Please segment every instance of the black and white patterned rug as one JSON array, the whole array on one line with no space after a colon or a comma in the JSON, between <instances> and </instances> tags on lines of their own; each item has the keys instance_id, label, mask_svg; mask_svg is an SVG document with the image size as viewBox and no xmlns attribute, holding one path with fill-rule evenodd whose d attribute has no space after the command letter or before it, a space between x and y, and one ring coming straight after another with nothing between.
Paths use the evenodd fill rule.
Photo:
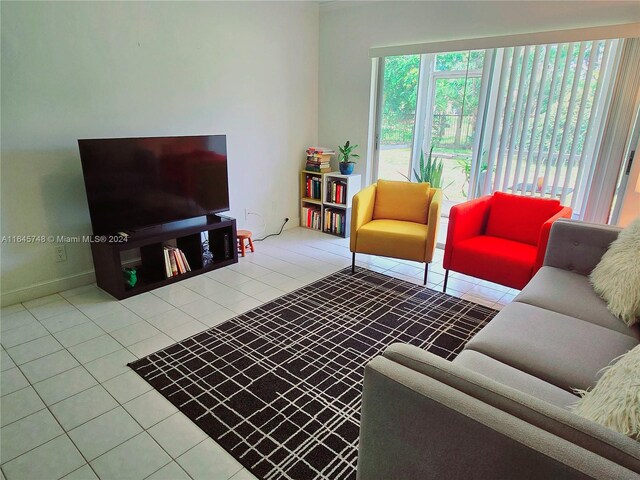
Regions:
<instances>
[{"instance_id":1,"label":"black and white patterned rug","mask_svg":"<svg viewBox=\"0 0 640 480\"><path fill-rule=\"evenodd\" d=\"M353 275L348 268L265 304L206 331L130 364L132 368L260 479L355 479L362 384L365 364L394 341L415 345L447 359L453 359L463 347L497 312L488 308L359 267Z\"/></svg>"}]
</instances>

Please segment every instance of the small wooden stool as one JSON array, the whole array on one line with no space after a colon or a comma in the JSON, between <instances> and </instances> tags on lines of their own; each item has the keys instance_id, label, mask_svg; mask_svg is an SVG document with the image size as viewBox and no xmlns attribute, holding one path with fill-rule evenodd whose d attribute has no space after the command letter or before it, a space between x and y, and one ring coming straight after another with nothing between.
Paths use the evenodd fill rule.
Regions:
<instances>
[{"instance_id":1,"label":"small wooden stool","mask_svg":"<svg viewBox=\"0 0 640 480\"><path fill-rule=\"evenodd\" d=\"M251 252L255 252L253 242L251 237L253 232L246 230L237 230L237 236L240 252L242 257L245 257L246 249L245 240L248 240L248 245L251 251Z\"/></svg>"}]
</instances>

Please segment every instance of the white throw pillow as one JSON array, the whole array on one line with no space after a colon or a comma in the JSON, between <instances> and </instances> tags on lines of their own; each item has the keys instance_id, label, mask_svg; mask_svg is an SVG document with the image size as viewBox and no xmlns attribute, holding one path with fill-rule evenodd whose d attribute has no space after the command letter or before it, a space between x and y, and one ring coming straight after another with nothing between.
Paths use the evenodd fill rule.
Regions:
<instances>
[{"instance_id":1,"label":"white throw pillow","mask_svg":"<svg viewBox=\"0 0 640 480\"><path fill-rule=\"evenodd\" d=\"M624 229L610 246L590 275L590 280L596 292L606 301L609 311L621 319L629 326L637 323L640 316L640 216Z\"/></svg>"},{"instance_id":2,"label":"white throw pillow","mask_svg":"<svg viewBox=\"0 0 640 480\"><path fill-rule=\"evenodd\" d=\"M588 391L577 391L582 397L573 408L574 413L640 441L640 344L630 351L614 360L612 364L605 368L602 375L592 390Z\"/></svg>"}]
</instances>

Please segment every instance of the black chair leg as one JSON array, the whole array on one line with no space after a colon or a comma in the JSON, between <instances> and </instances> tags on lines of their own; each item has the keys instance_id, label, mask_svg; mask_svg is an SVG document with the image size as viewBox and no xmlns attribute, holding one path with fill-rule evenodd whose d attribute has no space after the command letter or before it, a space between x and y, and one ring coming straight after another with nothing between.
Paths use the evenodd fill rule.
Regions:
<instances>
[{"instance_id":1,"label":"black chair leg","mask_svg":"<svg viewBox=\"0 0 640 480\"><path fill-rule=\"evenodd\" d=\"M446 291L448 279L449 274L449 270L446 270L445 275L444 283L443 288L443 293L447 292Z\"/></svg>"},{"instance_id":2,"label":"black chair leg","mask_svg":"<svg viewBox=\"0 0 640 480\"><path fill-rule=\"evenodd\" d=\"M352 269L351 267L352 274L355 273L355 252L353 252L352 255Z\"/></svg>"},{"instance_id":3,"label":"black chair leg","mask_svg":"<svg viewBox=\"0 0 640 480\"><path fill-rule=\"evenodd\" d=\"M425 285L426 287L428 272L428 268L429 264L427 263L425 263L425 267L424 278L423 285Z\"/></svg>"}]
</instances>

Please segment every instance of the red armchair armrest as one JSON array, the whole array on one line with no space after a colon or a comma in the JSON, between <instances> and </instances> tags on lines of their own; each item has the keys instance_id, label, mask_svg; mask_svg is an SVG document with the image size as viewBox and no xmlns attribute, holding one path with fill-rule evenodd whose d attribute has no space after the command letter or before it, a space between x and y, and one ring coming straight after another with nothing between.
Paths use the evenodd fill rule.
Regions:
<instances>
[{"instance_id":1,"label":"red armchair armrest","mask_svg":"<svg viewBox=\"0 0 640 480\"><path fill-rule=\"evenodd\" d=\"M484 232L491 203L492 196L485 196L452 207L450 212L449 219L443 264L445 269L449 269L453 250L455 243L465 239L480 235Z\"/></svg>"},{"instance_id":2,"label":"red armchair armrest","mask_svg":"<svg viewBox=\"0 0 640 480\"><path fill-rule=\"evenodd\" d=\"M563 207L560 211L548 220L542 225L538 242L538 248L536 258L532 275L533 275L542 267L546 251L552 225L558 218L566 218L570 219L572 215L572 209L569 207Z\"/></svg>"}]
</instances>

